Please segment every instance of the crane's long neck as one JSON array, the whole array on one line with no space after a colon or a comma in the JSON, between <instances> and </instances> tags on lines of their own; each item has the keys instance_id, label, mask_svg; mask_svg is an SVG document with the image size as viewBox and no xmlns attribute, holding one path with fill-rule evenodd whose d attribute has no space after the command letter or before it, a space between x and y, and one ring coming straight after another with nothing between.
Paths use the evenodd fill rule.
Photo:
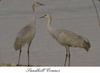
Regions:
<instances>
[{"instance_id":1,"label":"crane's long neck","mask_svg":"<svg viewBox=\"0 0 100 73\"><path fill-rule=\"evenodd\" d=\"M36 23L36 14L34 10L33 14L33 18L32 21L35 25Z\"/></svg>"},{"instance_id":2,"label":"crane's long neck","mask_svg":"<svg viewBox=\"0 0 100 73\"><path fill-rule=\"evenodd\" d=\"M35 26L36 24L36 16L35 7L33 7L33 11L32 18L32 22L31 26Z\"/></svg>"},{"instance_id":3,"label":"crane's long neck","mask_svg":"<svg viewBox=\"0 0 100 73\"><path fill-rule=\"evenodd\" d=\"M50 33L53 34L54 30L51 26L52 18L50 15L48 17L47 28Z\"/></svg>"}]
</instances>

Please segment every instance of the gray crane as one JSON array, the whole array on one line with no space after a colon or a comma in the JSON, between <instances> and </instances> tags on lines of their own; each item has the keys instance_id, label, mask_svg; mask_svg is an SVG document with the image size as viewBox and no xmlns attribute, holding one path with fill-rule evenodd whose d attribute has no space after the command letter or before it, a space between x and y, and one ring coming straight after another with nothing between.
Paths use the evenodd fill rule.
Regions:
<instances>
[{"instance_id":1,"label":"gray crane","mask_svg":"<svg viewBox=\"0 0 100 73\"><path fill-rule=\"evenodd\" d=\"M17 65L19 65L21 53L22 52L22 48L26 43L28 46L28 51L27 49L28 59L28 67L29 65L29 49L32 41L35 35L36 31L36 26L35 28L36 24L36 19L35 8L38 6L42 6L43 4L38 2L34 0L33 1L33 6L32 4L33 14L33 19L31 23L22 28L20 32L18 34L15 41L14 46L15 50L20 50L19 54L18 63Z\"/></svg>"},{"instance_id":2,"label":"gray crane","mask_svg":"<svg viewBox=\"0 0 100 73\"><path fill-rule=\"evenodd\" d=\"M52 19L51 15L50 14L46 14L46 15L39 17L42 18L47 18L48 19L47 26L48 31L52 36L55 40L56 38L56 40L58 43L66 48L66 55L65 59L64 66L66 66L66 61L68 60L68 66L70 66L70 55L71 57L70 53L70 49L68 48L72 47L76 47L85 49L87 52L91 46L90 43L87 38L85 38L73 32L67 30L59 29L61 30L55 29L54 29L50 26ZM67 58L68 56L68 59Z\"/></svg>"}]
</instances>

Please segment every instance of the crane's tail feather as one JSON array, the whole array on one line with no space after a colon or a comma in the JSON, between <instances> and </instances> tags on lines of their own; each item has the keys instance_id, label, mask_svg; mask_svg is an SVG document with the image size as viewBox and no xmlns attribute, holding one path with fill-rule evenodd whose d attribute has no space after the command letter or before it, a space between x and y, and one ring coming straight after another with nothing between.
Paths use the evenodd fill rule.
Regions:
<instances>
[{"instance_id":1,"label":"crane's tail feather","mask_svg":"<svg viewBox=\"0 0 100 73\"><path fill-rule=\"evenodd\" d=\"M84 49L88 52L91 46L90 42L88 41L84 41Z\"/></svg>"}]
</instances>

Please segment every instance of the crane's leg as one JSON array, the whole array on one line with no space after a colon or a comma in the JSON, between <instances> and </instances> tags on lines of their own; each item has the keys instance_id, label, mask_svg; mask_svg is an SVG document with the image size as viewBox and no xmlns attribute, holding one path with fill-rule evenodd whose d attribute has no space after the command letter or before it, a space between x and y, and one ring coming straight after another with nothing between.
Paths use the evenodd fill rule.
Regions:
<instances>
[{"instance_id":1,"label":"crane's leg","mask_svg":"<svg viewBox=\"0 0 100 73\"><path fill-rule=\"evenodd\" d=\"M70 53L70 49L68 47L68 56L69 58L68 62L68 66L70 66L70 58L71 54Z\"/></svg>"},{"instance_id":2,"label":"crane's leg","mask_svg":"<svg viewBox=\"0 0 100 73\"><path fill-rule=\"evenodd\" d=\"M66 62L68 57L68 51L69 47L68 46L64 47L66 48L66 55L65 59L64 66L66 66Z\"/></svg>"},{"instance_id":3,"label":"crane's leg","mask_svg":"<svg viewBox=\"0 0 100 73\"><path fill-rule=\"evenodd\" d=\"M20 59L21 53L22 52L20 48L19 55L18 62L17 66L19 66Z\"/></svg>"},{"instance_id":4,"label":"crane's leg","mask_svg":"<svg viewBox=\"0 0 100 73\"><path fill-rule=\"evenodd\" d=\"M29 53L30 46L32 41L29 42L31 43L29 43L27 52L28 56L28 67L29 65L29 56L30 58Z\"/></svg>"}]
</instances>

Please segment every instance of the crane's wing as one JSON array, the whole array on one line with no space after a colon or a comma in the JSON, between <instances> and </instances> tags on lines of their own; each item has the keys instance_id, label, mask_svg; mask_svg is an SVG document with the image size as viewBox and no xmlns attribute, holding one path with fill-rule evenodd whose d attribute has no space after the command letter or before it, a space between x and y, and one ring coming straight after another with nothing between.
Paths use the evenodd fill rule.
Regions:
<instances>
[{"instance_id":1,"label":"crane's wing","mask_svg":"<svg viewBox=\"0 0 100 73\"><path fill-rule=\"evenodd\" d=\"M21 30L18 34L18 36L17 36L15 41L14 46L16 50L21 48L21 47L25 45L25 43L29 43L33 38L35 34L35 29L29 25L28 25L23 28Z\"/></svg>"},{"instance_id":2,"label":"crane's wing","mask_svg":"<svg viewBox=\"0 0 100 73\"><path fill-rule=\"evenodd\" d=\"M76 33L66 30L56 30L56 34L54 35L54 39L55 37L57 41L61 44L65 46L66 45L76 47L82 47L83 48L85 47L88 48L86 47L90 48L90 44L88 40L88 39L85 38L81 36Z\"/></svg>"},{"instance_id":3,"label":"crane's wing","mask_svg":"<svg viewBox=\"0 0 100 73\"><path fill-rule=\"evenodd\" d=\"M30 26L31 25L28 25L26 26L20 30L20 33L19 31L18 36L22 36L21 37L26 35L27 33L32 32L34 35L35 33L35 28Z\"/></svg>"}]
</instances>

